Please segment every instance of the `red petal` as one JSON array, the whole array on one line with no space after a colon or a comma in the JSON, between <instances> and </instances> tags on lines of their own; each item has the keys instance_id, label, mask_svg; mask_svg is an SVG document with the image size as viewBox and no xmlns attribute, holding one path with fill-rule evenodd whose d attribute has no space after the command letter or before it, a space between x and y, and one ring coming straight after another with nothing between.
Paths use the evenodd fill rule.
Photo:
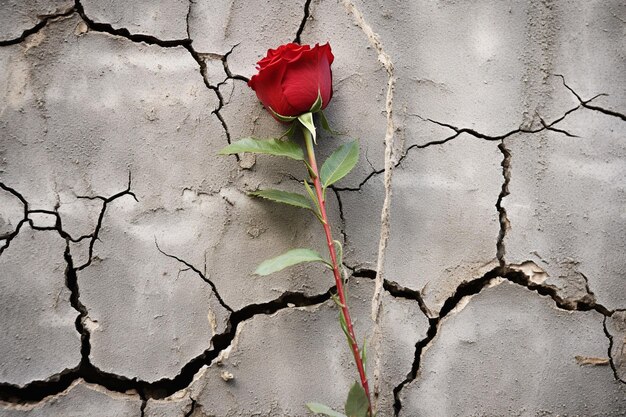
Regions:
<instances>
[{"instance_id":1,"label":"red petal","mask_svg":"<svg viewBox=\"0 0 626 417\"><path fill-rule=\"evenodd\" d=\"M331 51L330 45L327 43L324 45L320 46L318 51L319 57L320 81L320 88L323 104L322 108L326 108L326 107L332 98L332 74L331 65L334 60L334 57Z\"/></svg>"},{"instance_id":2,"label":"red petal","mask_svg":"<svg viewBox=\"0 0 626 417\"><path fill-rule=\"evenodd\" d=\"M293 108L287 101L282 93L281 84L285 73L286 67L284 61L277 61L260 70L259 73L251 78L248 84L256 93L258 98L266 108L270 108L275 112L281 115L288 116L299 114Z\"/></svg>"},{"instance_id":3,"label":"red petal","mask_svg":"<svg viewBox=\"0 0 626 417\"><path fill-rule=\"evenodd\" d=\"M292 107L296 110L298 115L309 111L316 100L319 92L322 94L324 108L328 103L332 96L332 77L330 67L332 60L332 56L329 45L321 46L317 45L312 49L307 51L303 51L299 59L288 63L282 84L283 92L286 99Z\"/></svg>"}]
</instances>

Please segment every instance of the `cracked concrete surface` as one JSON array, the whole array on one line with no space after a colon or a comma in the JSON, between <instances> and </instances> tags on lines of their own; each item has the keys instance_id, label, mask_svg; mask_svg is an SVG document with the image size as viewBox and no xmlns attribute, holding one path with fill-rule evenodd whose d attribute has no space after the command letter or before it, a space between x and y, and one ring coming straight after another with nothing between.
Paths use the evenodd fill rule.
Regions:
<instances>
[{"instance_id":1,"label":"cracked concrete surface","mask_svg":"<svg viewBox=\"0 0 626 417\"><path fill-rule=\"evenodd\" d=\"M240 76L249 77L255 72L254 64L263 57L268 48L293 41L303 18L305 0L291 1L262 1L251 7L248 1L237 0L201 0L190 2L190 13L188 19L189 34L194 43L194 47L198 52L224 55L232 50L227 63L231 72ZM262 45L268 45L265 49L258 47Z\"/></svg>"},{"instance_id":2,"label":"cracked concrete surface","mask_svg":"<svg viewBox=\"0 0 626 417\"><path fill-rule=\"evenodd\" d=\"M605 318L605 331L610 340L609 349L609 353L611 360L613 369L617 378L623 382L626 382L626 311L620 310L622 311L617 311L609 318Z\"/></svg>"},{"instance_id":3,"label":"cracked concrete surface","mask_svg":"<svg viewBox=\"0 0 626 417\"><path fill-rule=\"evenodd\" d=\"M10 43L17 43L25 33L30 33L45 25L47 20L54 16L66 13L74 8L74 2L69 0L34 0L24 1L8 0L3 2L0 12L0 22L2 22L2 29L0 29L0 45Z\"/></svg>"},{"instance_id":4,"label":"cracked concrete surface","mask_svg":"<svg viewBox=\"0 0 626 417\"><path fill-rule=\"evenodd\" d=\"M63 257L66 247L64 240L53 231L36 231L26 223L0 257L2 309L2 338L0 343L3 359L0 368L0 381L21 387L34 380L41 381L77 366L80 361L80 335L75 331L74 324L77 314L69 302L70 292L65 285L65 273L67 265ZM49 350L48 346L54 346L55 350Z\"/></svg>"},{"instance_id":5,"label":"cracked concrete surface","mask_svg":"<svg viewBox=\"0 0 626 417\"><path fill-rule=\"evenodd\" d=\"M344 335L338 332L327 334L327 329L336 324L338 311L333 301L328 299L323 303L301 308L293 306L270 315L259 315L241 323L232 344L212 365L203 370L189 390L189 395L201 408L202 415L229 416L246 416L250 415L271 416L298 416L307 413L301 400L306 397L312 401L322 398L334 407L341 407L353 377L352 358L346 349ZM426 336L429 321L420 313L418 303L386 294L382 320L384 328L402 332L399 336L386 333L382 347L387 352L383 356L384 369L380 403L381 414L388 415L393 413L393 388L403 379L403 370L411 365L413 358L415 340ZM359 317L357 324L361 330L357 336L362 338L371 334L371 323L368 314L374 284L370 279L351 279L348 289L354 312ZM320 385L314 374L335 375ZM274 351L280 351L281 355L270 355ZM189 399L184 397L181 401L188 404Z\"/></svg>"},{"instance_id":6,"label":"cracked concrete surface","mask_svg":"<svg viewBox=\"0 0 626 417\"><path fill-rule=\"evenodd\" d=\"M580 364L595 358L606 358L608 341L603 337L602 322L604 316L595 312L574 312L557 309L548 297L539 297L522 288L507 282L501 282L473 297L450 317L443 320L437 336L423 354L418 378L403 390L402 399L406 411L399 415L433 415L482 416L486 415L535 416L577 415L584 416L617 416L626 412L626 386L612 379L611 368L601 361L599 365Z\"/></svg>"},{"instance_id":7,"label":"cracked concrete surface","mask_svg":"<svg viewBox=\"0 0 626 417\"><path fill-rule=\"evenodd\" d=\"M250 274L259 262L298 245L324 250L322 233L307 213L247 197L246 193L266 186L296 191L306 172L298 163L261 156L217 157L220 147L243 136L273 137L285 130L267 114L245 83L267 48L291 41L331 43L334 54L334 97L326 112L333 128L346 135L319 134L320 161L349 136L360 139L362 155L354 172L329 190L329 212L336 237L344 242L357 335L368 340L370 379L374 382L380 416L592 415L615 416L626 413L625 370L625 177L626 75L623 34L626 7L619 1L446 2L361 0L241 1L96 2L96 0L5 2L0 11L0 281L3 313L0 358L0 415L189 416L305 415L304 402L317 400L339 408L355 375L331 299L332 281L325 268L308 265L263 278Z\"/></svg>"},{"instance_id":8,"label":"cracked concrete surface","mask_svg":"<svg viewBox=\"0 0 626 417\"><path fill-rule=\"evenodd\" d=\"M139 1L127 2L116 0L97 1L89 0L82 0L81 3L85 13L92 22L109 24L115 29L126 29L131 33L152 36L162 40L180 40L188 38L187 21L187 16L190 6L190 2L185 0L175 0L156 3L149 1Z\"/></svg>"},{"instance_id":9,"label":"cracked concrete surface","mask_svg":"<svg viewBox=\"0 0 626 417\"><path fill-rule=\"evenodd\" d=\"M135 417L140 416L141 400L137 394L124 394L109 391L97 385L86 383L82 380L78 380L67 389L36 404L20 405L12 405L2 409L2 415L9 417L32 416L42 417L83 416L104 417L108 416L125 417Z\"/></svg>"}]
</instances>

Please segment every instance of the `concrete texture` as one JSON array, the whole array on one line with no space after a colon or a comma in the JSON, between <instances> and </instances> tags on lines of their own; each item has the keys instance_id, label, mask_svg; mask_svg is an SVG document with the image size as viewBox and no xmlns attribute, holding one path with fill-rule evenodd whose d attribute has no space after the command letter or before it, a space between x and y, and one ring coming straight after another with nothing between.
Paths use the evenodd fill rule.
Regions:
<instances>
[{"instance_id":1,"label":"concrete texture","mask_svg":"<svg viewBox=\"0 0 626 417\"><path fill-rule=\"evenodd\" d=\"M24 219L24 208L23 204L18 197L6 190L0 188L0 239L3 239L13 234L22 220Z\"/></svg>"},{"instance_id":2,"label":"concrete texture","mask_svg":"<svg viewBox=\"0 0 626 417\"><path fill-rule=\"evenodd\" d=\"M337 325L338 309L331 299L322 304L304 308L291 307L270 315L260 315L240 324L232 344L212 365L202 371L199 377L191 386L189 393L202 415L225 416L246 416L254 414L261 416L299 416L307 413L302 401L323 401L338 409L342 408L348 388L358 376L353 366L353 360L342 332L326 332ZM383 331L382 354L381 360L384 365L380 398L381 414L392 415L393 389L404 378L403 370L409 368L413 360L415 341L426 336L428 322L419 310L418 304L386 294L384 300L385 309L381 321ZM351 280L348 288L352 308L357 319L357 338L370 338L372 329L368 314L374 284L368 279ZM316 375L327 382L319 385ZM279 350L281 355L267 354ZM370 368L374 358L370 357Z\"/></svg>"},{"instance_id":3,"label":"concrete texture","mask_svg":"<svg viewBox=\"0 0 626 417\"><path fill-rule=\"evenodd\" d=\"M261 0L252 5L248 2L240 0L202 0L191 2L188 23L189 34L197 51L204 54L225 55L231 51L228 60L229 67L233 74L249 77L254 73L254 64L264 56L268 49L284 43L293 41L302 19L304 4L304 0L294 1L275 1Z\"/></svg>"},{"instance_id":4,"label":"concrete texture","mask_svg":"<svg viewBox=\"0 0 626 417\"><path fill-rule=\"evenodd\" d=\"M452 295L461 282L480 277L496 265L496 244L500 226L494 204L500 190L502 178L500 163L502 156L496 144L464 135L457 140L443 145L411 150L395 171L392 184L394 192L391 202L393 213L390 223L390 236L388 244L385 277L406 287L420 290L431 315L435 317L446 299ZM361 225L379 221L382 202L375 197L381 195L382 179L378 176L367 182L358 192L341 192L345 212L353 214L346 217L346 233L349 238L347 262L357 267L374 268L379 244L372 236L373 231ZM473 164L460 164L459 158L471 159ZM368 204L378 200L380 204Z\"/></svg>"},{"instance_id":5,"label":"concrete texture","mask_svg":"<svg viewBox=\"0 0 626 417\"><path fill-rule=\"evenodd\" d=\"M512 226L505 240L506 260L515 264L532 261L549 276L543 284L556 287L562 297L569 300L585 299L590 291L598 301L610 309L623 307L626 288L624 255L626 247L623 237L626 231L623 215L626 204L626 150L623 145L623 120L594 111L584 109L571 114L559 127L578 137L569 137L557 132L545 132L537 141L529 142L513 137L505 143L512 154L510 193L503 202ZM578 190L586 190L583 197Z\"/></svg>"},{"instance_id":6,"label":"concrete texture","mask_svg":"<svg viewBox=\"0 0 626 417\"><path fill-rule=\"evenodd\" d=\"M139 210L133 210L137 204L129 195L112 203L103 219L103 226L95 245L91 264L77 274L83 302L89 307L89 318L91 322L91 362L105 372L153 381L166 377L175 377L185 363L209 349L211 336L224 331L227 311L219 302L210 285L197 273L181 262L164 254L175 256L184 253L182 248L189 244L188 238L202 239L201 228L211 226L210 212L214 215L219 209L209 204L203 211L191 202L180 210L196 211L195 219L191 213L182 218L172 215L166 217L157 212L148 217Z\"/></svg>"},{"instance_id":7,"label":"concrete texture","mask_svg":"<svg viewBox=\"0 0 626 417\"><path fill-rule=\"evenodd\" d=\"M0 260L0 277L2 314L0 347L3 359L0 365L0 381L14 385L23 386L33 381L43 381L77 366L80 361L80 336L76 331L74 324L78 313L70 304L70 291L65 284L65 273L68 266L63 257L66 247L64 240L55 231L35 231L29 225L25 225L2 253Z\"/></svg>"},{"instance_id":8,"label":"concrete texture","mask_svg":"<svg viewBox=\"0 0 626 417\"><path fill-rule=\"evenodd\" d=\"M90 416L97 417L138 417L141 413L141 400L137 394L124 394L109 391L97 385L86 383L81 380L76 380L68 389L37 404L27 405L0 405L0 411L1 415L9 417L31 416L44 417Z\"/></svg>"},{"instance_id":9,"label":"concrete texture","mask_svg":"<svg viewBox=\"0 0 626 417\"><path fill-rule=\"evenodd\" d=\"M143 414L146 417L183 417L192 416L196 408L196 404L194 400L192 400L188 394L183 392L165 400L151 400L147 401Z\"/></svg>"},{"instance_id":10,"label":"concrete texture","mask_svg":"<svg viewBox=\"0 0 626 417\"><path fill-rule=\"evenodd\" d=\"M180 40L188 38L187 27L187 16L190 6L189 1L179 0L174 0L166 2L139 1L127 2L116 0L96 1L88 0L81 2L85 14L93 23L110 25L115 30L126 30L132 34L148 35L164 41L169 40Z\"/></svg>"},{"instance_id":11,"label":"concrete texture","mask_svg":"<svg viewBox=\"0 0 626 417\"><path fill-rule=\"evenodd\" d=\"M13 0L7 0L2 2L2 8L0 8L0 22L2 22L2 27L0 30L0 43L16 42L22 37L25 32L33 31L37 27L42 25L48 19L53 16L69 12L74 6L74 2L67 0L29 0L25 1Z\"/></svg>"},{"instance_id":12,"label":"concrete texture","mask_svg":"<svg viewBox=\"0 0 626 417\"><path fill-rule=\"evenodd\" d=\"M608 342L603 336L602 315L595 312L574 312L557 309L550 298L539 296L514 284L503 282L476 295L463 308L441 322L438 334L422 356L419 377L403 391L403 416L482 416L486 415L537 416L575 415L582 416L618 416L626 413L626 386L613 379L611 369L606 362Z\"/></svg>"},{"instance_id":13,"label":"concrete texture","mask_svg":"<svg viewBox=\"0 0 626 417\"><path fill-rule=\"evenodd\" d=\"M609 352L611 357L613 370L614 370L616 378L624 382L626 381L626 311L617 311L610 317L605 320L605 328L610 340L610 348Z\"/></svg>"},{"instance_id":14,"label":"concrete texture","mask_svg":"<svg viewBox=\"0 0 626 417\"><path fill-rule=\"evenodd\" d=\"M333 279L324 267L306 264L265 278L251 274L260 262L297 246L325 250L321 229L308 212L248 197L249 192L268 187L299 191L307 170L300 163L264 156L217 156L218 149L241 137L278 137L285 131L263 108L246 82L266 50L291 41L330 43L335 54L333 99L326 111L331 127L344 135L319 134L318 157L320 162L349 137L359 139L362 152L356 169L327 193L334 238L343 241L357 335L368 340L368 371L380 416L619 415L626 413L624 341L626 197L624 27L626 8L620 1L456 2L357 0L135 2L79 0L75 1L5 1L0 9L0 280L2 309L0 355L0 416L30 415L203 416L305 416L304 402L316 400L340 408L355 373L330 295Z\"/></svg>"}]
</instances>

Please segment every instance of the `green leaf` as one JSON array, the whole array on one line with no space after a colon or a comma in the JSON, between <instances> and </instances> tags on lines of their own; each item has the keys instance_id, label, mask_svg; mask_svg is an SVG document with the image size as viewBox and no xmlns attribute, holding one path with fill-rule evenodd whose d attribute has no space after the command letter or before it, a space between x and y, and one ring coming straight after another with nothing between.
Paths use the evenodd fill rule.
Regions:
<instances>
[{"instance_id":1,"label":"green leaf","mask_svg":"<svg viewBox=\"0 0 626 417\"><path fill-rule=\"evenodd\" d=\"M367 362L367 358L366 343L368 342L364 338L362 348L360 354L361 352L361 358L363 365L364 368L366 368Z\"/></svg>"},{"instance_id":2,"label":"green leaf","mask_svg":"<svg viewBox=\"0 0 626 417\"><path fill-rule=\"evenodd\" d=\"M308 181L304 180L303 183L311 201L315 206L315 208L314 213L321 223L324 224L324 221L321 215L321 209L318 200L311 187Z\"/></svg>"},{"instance_id":3,"label":"green leaf","mask_svg":"<svg viewBox=\"0 0 626 417\"><path fill-rule=\"evenodd\" d=\"M343 307L343 305L340 301L337 295L332 293L331 292L331 297L338 307Z\"/></svg>"},{"instance_id":4,"label":"green leaf","mask_svg":"<svg viewBox=\"0 0 626 417\"><path fill-rule=\"evenodd\" d=\"M351 347L352 345L351 343L352 339L349 333L349 332L343 311L340 311L339 316L339 320L341 328L345 335L349 346Z\"/></svg>"},{"instance_id":5,"label":"green leaf","mask_svg":"<svg viewBox=\"0 0 626 417\"><path fill-rule=\"evenodd\" d=\"M342 265L343 252L342 243L337 240L332 241L334 242L336 252L337 260L338 265Z\"/></svg>"},{"instance_id":6,"label":"green leaf","mask_svg":"<svg viewBox=\"0 0 626 417\"><path fill-rule=\"evenodd\" d=\"M284 132L279 139L285 138L292 139L297 131L297 123L291 123L290 126L287 131Z\"/></svg>"},{"instance_id":7,"label":"green leaf","mask_svg":"<svg viewBox=\"0 0 626 417\"><path fill-rule=\"evenodd\" d=\"M307 209L312 209L312 208L307 197L301 194L289 192L273 189L268 189L264 190L261 190L254 192L249 193L249 195L259 197L277 202Z\"/></svg>"},{"instance_id":8,"label":"green leaf","mask_svg":"<svg viewBox=\"0 0 626 417\"><path fill-rule=\"evenodd\" d=\"M283 156L298 160L304 160L304 153L301 147L294 142L287 140L284 141L276 139L262 140L251 138L243 138L231 144L220 150L219 154L223 155L241 153L247 152L252 153L270 154L277 156Z\"/></svg>"},{"instance_id":9,"label":"green leaf","mask_svg":"<svg viewBox=\"0 0 626 417\"><path fill-rule=\"evenodd\" d=\"M303 248L293 249L277 257L265 261L260 264L254 274L265 276L282 270L286 268L300 263L309 262L322 262L328 265L328 262L316 252L312 250Z\"/></svg>"},{"instance_id":10,"label":"green leaf","mask_svg":"<svg viewBox=\"0 0 626 417\"><path fill-rule=\"evenodd\" d=\"M331 417L348 417L343 414L339 412L335 411L329 407L325 405L318 403L311 402L306 404L307 408L314 413L323 415Z\"/></svg>"},{"instance_id":11,"label":"green leaf","mask_svg":"<svg viewBox=\"0 0 626 417\"><path fill-rule=\"evenodd\" d=\"M284 122L286 123L294 121L297 117L293 116L284 116L276 112L270 107L268 107L269 109L276 118L282 122Z\"/></svg>"},{"instance_id":12,"label":"green leaf","mask_svg":"<svg viewBox=\"0 0 626 417\"><path fill-rule=\"evenodd\" d=\"M349 392L347 400L345 406L345 412L348 417L367 417L369 406L368 399L364 389L360 384L354 383Z\"/></svg>"},{"instance_id":13,"label":"green leaf","mask_svg":"<svg viewBox=\"0 0 626 417\"><path fill-rule=\"evenodd\" d=\"M342 133L331 129L327 118L326 117L324 111L320 111L316 114L319 114L320 116L321 127L332 135L343 135L346 133Z\"/></svg>"},{"instance_id":14,"label":"green leaf","mask_svg":"<svg viewBox=\"0 0 626 417\"><path fill-rule=\"evenodd\" d=\"M341 179L351 171L357 163L359 155L359 146L357 141L351 141L340 146L336 151L332 153L324 163L320 171L320 177L322 184L325 188Z\"/></svg>"},{"instance_id":15,"label":"green leaf","mask_svg":"<svg viewBox=\"0 0 626 417\"><path fill-rule=\"evenodd\" d=\"M322 99L320 90L318 88L318 94L316 100L313 104L310 110L308 110L312 113L315 113L320 111L323 105L323 99Z\"/></svg>"},{"instance_id":16,"label":"green leaf","mask_svg":"<svg viewBox=\"0 0 626 417\"><path fill-rule=\"evenodd\" d=\"M314 143L316 143L316 129L313 121L313 117L312 113L308 112L298 116L298 119L303 126L311 133L312 137Z\"/></svg>"}]
</instances>

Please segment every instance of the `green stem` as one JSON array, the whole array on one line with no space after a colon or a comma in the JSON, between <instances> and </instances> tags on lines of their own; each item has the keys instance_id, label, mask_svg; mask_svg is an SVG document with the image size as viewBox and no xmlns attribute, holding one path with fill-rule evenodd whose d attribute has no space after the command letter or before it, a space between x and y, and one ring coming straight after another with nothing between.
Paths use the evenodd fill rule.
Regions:
<instances>
[{"instance_id":1,"label":"green stem","mask_svg":"<svg viewBox=\"0 0 626 417\"><path fill-rule=\"evenodd\" d=\"M332 237L331 230L326 212L324 193L319 178L319 174L311 134L307 128L302 128L305 141L309 164L310 177L313 182L320 208L322 221L332 265L333 272L337 289L337 293L349 336L348 339L359 374L362 386L367 396L369 405L369 410L371 415L371 401L369 387L367 378L354 330L348 307L339 265L338 265L335 247Z\"/></svg>"}]
</instances>

